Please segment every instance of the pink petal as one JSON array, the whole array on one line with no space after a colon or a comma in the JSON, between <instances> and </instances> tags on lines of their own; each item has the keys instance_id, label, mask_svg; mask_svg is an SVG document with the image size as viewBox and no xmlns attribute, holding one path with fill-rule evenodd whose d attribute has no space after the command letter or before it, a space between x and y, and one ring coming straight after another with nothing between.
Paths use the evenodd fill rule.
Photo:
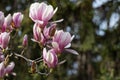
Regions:
<instances>
[{"instance_id":1,"label":"pink petal","mask_svg":"<svg viewBox=\"0 0 120 80\"><path fill-rule=\"evenodd\" d=\"M78 55L80 54L76 51L72 49L65 49L65 51L69 52L76 55Z\"/></svg>"},{"instance_id":2,"label":"pink petal","mask_svg":"<svg viewBox=\"0 0 120 80\"><path fill-rule=\"evenodd\" d=\"M11 73L15 65L14 61L13 63L12 61L6 68L6 73Z\"/></svg>"},{"instance_id":3,"label":"pink petal","mask_svg":"<svg viewBox=\"0 0 120 80\"><path fill-rule=\"evenodd\" d=\"M0 65L0 77L4 77L5 73L5 69L4 62L1 62Z\"/></svg>"},{"instance_id":4,"label":"pink petal","mask_svg":"<svg viewBox=\"0 0 120 80\"><path fill-rule=\"evenodd\" d=\"M45 47L43 50L43 59L45 59L47 51Z\"/></svg>"}]
</instances>

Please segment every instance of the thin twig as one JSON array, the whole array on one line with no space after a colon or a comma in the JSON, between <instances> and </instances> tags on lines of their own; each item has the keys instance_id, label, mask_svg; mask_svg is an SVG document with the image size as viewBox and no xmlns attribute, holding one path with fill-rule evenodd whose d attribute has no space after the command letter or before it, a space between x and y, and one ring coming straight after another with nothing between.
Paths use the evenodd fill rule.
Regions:
<instances>
[{"instance_id":1,"label":"thin twig","mask_svg":"<svg viewBox=\"0 0 120 80\"><path fill-rule=\"evenodd\" d=\"M51 73L43 73L38 71L37 73L41 75L46 75L47 76Z\"/></svg>"},{"instance_id":2,"label":"thin twig","mask_svg":"<svg viewBox=\"0 0 120 80\"><path fill-rule=\"evenodd\" d=\"M42 59L39 60L35 62L38 63L44 60Z\"/></svg>"},{"instance_id":3,"label":"thin twig","mask_svg":"<svg viewBox=\"0 0 120 80\"><path fill-rule=\"evenodd\" d=\"M16 30L16 31L12 38L13 40L15 38L18 32L18 30Z\"/></svg>"},{"instance_id":4,"label":"thin twig","mask_svg":"<svg viewBox=\"0 0 120 80\"><path fill-rule=\"evenodd\" d=\"M27 61L28 62L32 62L34 60L28 59L25 57L19 54L15 53L14 54L15 56L20 57Z\"/></svg>"},{"instance_id":5,"label":"thin twig","mask_svg":"<svg viewBox=\"0 0 120 80\"><path fill-rule=\"evenodd\" d=\"M31 63L32 62L36 62L37 63L42 61L44 60L40 58L43 58L41 57L35 60L37 60L37 61L29 59L19 54L15 53L14 54L15 56L23 58L25 61L26 59L26 61ZM48 72L41 73L43 72L40 72L37 65L35 65L36 69L36 73L41 74L39 75L44 75L48 76L50 73L51 72L46 73Z\"/></svg>"},{"instance_id":6,"label":"thin twig","mask_svg":"<svg viewBox=\"0 0 120 80\"><path fill-rule=\"evenodd\" d=\"M34 60L36 61L41 59L42 57L43 56L40 57Z\"/></svg>"},{"instance_id":7,"label":"thin twig","mask_svg":"<svg viewBox=\"0 0 120 80\"><path fill-rule=\"evenodd\" d=\"M24 48L21 53L21 55L23 55L25 50L25 48Z\"/></svg>"},{"instance_id":8,"label":"thin twig","mask_svg":"<svg viewBox=\"0 0 120 80\"><path fill-rule=\"evenodd\" d=\"M38 63L39 62L43 61L43 59L40 59L43 57L37 58L39 59L33 60L29 59L19 54L15 53L14 54L15 56L20 57L27 61L28 62L33 62L33 61Z\"/></svg>"}]
</instances>

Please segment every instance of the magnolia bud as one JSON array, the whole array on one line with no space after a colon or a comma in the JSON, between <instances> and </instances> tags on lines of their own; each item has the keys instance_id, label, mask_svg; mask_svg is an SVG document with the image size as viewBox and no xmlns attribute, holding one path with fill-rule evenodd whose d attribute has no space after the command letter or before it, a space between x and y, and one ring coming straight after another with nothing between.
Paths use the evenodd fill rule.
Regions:
<instances>
[{"instance_id":1,"label":"magnolia bud","mask_svg":"<svg viewBox=\"0 0 120 80\"><path fill-rule=\"evenodd\" d=\"M5 18L3 26L4 30L9 32L10 31L12 30L11 24L12 20L12 18L11 14L8 14ZM3 30L3 32L4 32L4 31Z\"/></svg>"},{"instance_id":2,"label":"magnolia bud","mask_svg":"<svg viewBox=\"0 0 120 80\"><path fill-rule=\"evenodd\" d=\"M0 77L4 77L5 73L5 67L4 62L1 62L0 65Z\"/></svg>"},{"instance_id":3,"label":"magnolia bud","mask_svg":"<svg viewBox=\"0 0 120 80\"><path fill-rule=\"evenodd\" d=\"M56 29L56 24L52 24L51 26L47 28L46 26L43 31L45 38L49 39L50 37L54 36Z\"/></svg>"},{"instance_id":4,"label":"magnolia bud","mask_svg":"<svg viewBox=\"0 0 120 80\"><path fill-rule=\"evenodd\" d=\"M52 24L50 27L49 34L51 37L54 36L56 29L56 24Z\"/></svg>"},{"instance_id":5,"label":"magnolia bud","mask_svg":"<svg viewBox=\"0 0 120 80\"><path fill-rule=\"evenodd\" d=\"M22 45L25 47L28 45L28 36L25 34L24 36Z\"/></svg>"},{"instance_id":6,"label":"magnolia bud","mask_svg":"<svg viewBox=\"0 0 120 80\"><path fill-rule=\"evenodd\" d=\"M43 51L43 59L45 63L46 63L49 68L54 68L58 63L58 58L56 54L53 49L52 49L47 52L46 48L44 48Z\"/></svg>"},{"instance_id":7,"label":"magnolia bud","mask_svg":"<svg viewBox=\"0 0 120 80\"><path fill-rule=\"evenodd\" d=\"M9 33L5 32L4 32L0 34L0 47L3 49L7 48L10 38L10 37Z\"/></svg>"},{"instance_id":8,"label":"magnolia bud","mask_svg":"<svg viewBox=\"0 0 120 80\"><path fill-rule=\"evenodd\" d=\"M16 12L18 13L14 13L12 18L13 22L12 23L12 27L17 28L19 28L24 16L23 15L21 12Z\"/></svg>"},{"instance_id":9,"label":"magnolia bud","mask_svg":"<svg viewBox=\"0 0 120 80\"><path fill-rule=\"evenodd\" d=\"M0 13L0 26L1 30L4 22L4 14L1 10Z\"/></svg>"},{"instance_id":10,"label":"magnolia bud","mask_svg":"<svg viewBox=\"0 0 120 80\"><path fill-rule=\"evenodd\" d=\"M6 68L6 73L11 73L15 65L14 61L13 63L12 61Z\"/></svg>"}]
</instances>

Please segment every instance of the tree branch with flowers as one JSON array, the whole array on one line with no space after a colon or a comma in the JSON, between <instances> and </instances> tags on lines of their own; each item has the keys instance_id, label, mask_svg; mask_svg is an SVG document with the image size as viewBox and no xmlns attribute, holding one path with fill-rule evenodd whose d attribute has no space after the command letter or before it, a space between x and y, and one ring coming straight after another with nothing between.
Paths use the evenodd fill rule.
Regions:
<instances>
[{"instance_id":1,"label":"tree branch with flowers","mask_svg":"<svg viewBox=\"0 0 120 80\"><path fill-rule=\"evenodd\" d=\"M32 74L37 73L41 75L48 75L50 74L52 69L53 69L58 65L63 63L67 60L64 60L60 62L58 60L60 56L65 51L78 55L78 52L72 49L70 49L72 40L73 40L74 36L73 34L73 36L68 32L66 32L62 30L57 30L57 23L63 21L63 19L62 19L55 21L50 22L49 20L53 17L56 12L58 8L53 9L52 5L49 5L43 2L41 3L35 2L30 5L29 14L30 19L34 22L33 29L33 37L31 40L39 45L42 51L42 55L41 57L34 60L26 58L26 57L22 55L24 52L24 48L23 51L19 53L22 53L20 54L19 54L13 50L12 51L10 46L8 46L11 38L15 38L16 36L17 35L11 36L11 32L19 30L19 28L21 25L24 15L20 12L15 12L12 17L11 14L9 14L5 17L3 12L1 10L0 13L0 62L0 78L2 79L6 76L10 74L16 75L12 70L14 69L15 65L15 63L14 62L9 60L10 57L13 56L19 57L24 59L26 62L30 64ZM22 46L25 48L29 43L28 42L28 37L25 33L25 35L23 39ZM37 64L43 62L44 67L46 67L46 71L44 72L40 72Z\"/></svg>"}]
</instances>

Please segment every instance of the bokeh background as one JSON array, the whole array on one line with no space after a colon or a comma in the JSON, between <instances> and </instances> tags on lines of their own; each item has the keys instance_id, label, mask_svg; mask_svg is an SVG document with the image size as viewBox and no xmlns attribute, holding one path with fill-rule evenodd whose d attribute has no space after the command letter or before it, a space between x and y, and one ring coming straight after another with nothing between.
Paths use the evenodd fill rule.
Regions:
<instances>
[{"instance_id":1,"label":"bokeh background","mask_svg":"<svg viewBox=\"0 0 120 80\"><path fill-rule=\"evenodd\" d=\"M26 62L22 59L17 58L17 59L13 57L11 60L15 61L16 65L14 71L17 75L15 77L11 75L8 79L9 80L120 80L120 0L0 0L0 10L4 12L6 16L10 13L13 14L14 12L21 11L24 15L24 19L22 23L21 27L17 35L14 39L11 40L12 47L15 51L15 52L19 53L23 50L17 46L22 44L22 39L24 35L24 34L28 34L29 38L29 45L25 51L24 55L28 58L35 59L41 56L41 50L38 44L31 41L32 36L33 32L32 33L33 24L34 24L30 18L29 17L29 10L30 4L37 1L37 2L41 2L43 1L54 6L55 7L53 8L58 7L58 11L57 12L51 20L51 21L60 19L64 19L64 21L60 23L58 23L57 28L60 29L64 29L64 31L67 31L75 35L71 48L75 49L79 54L79 56L74 55L69 53L63 53L59 60L60 61L66 59L65 63L59 66L57 66L49 76L45 76L37 74L30 74L29 71L29 67ZM40 68L41 72L43 67L42 63L38 64Z\"/></svg>"}]
</instances>

